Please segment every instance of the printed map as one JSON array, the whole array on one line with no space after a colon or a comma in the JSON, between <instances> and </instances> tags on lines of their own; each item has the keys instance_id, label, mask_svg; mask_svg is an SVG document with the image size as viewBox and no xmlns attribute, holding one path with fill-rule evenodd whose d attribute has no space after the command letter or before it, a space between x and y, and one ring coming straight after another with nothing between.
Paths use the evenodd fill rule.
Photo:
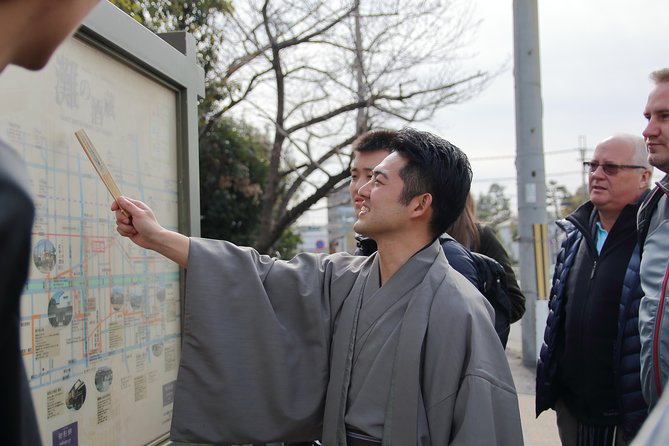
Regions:
<instances>
[{"instance_id":1,"label":"printed map","mask_svg":"<svg viewBox=\"0 0 669 446\"><path fill-rule=\"evenodd\" d=\"M177 230L177 99L175 91L73 37L61 47L44 70L36 73L9 67L0 78L0 138L14 148L25 161L36 206L36 218L33 232L31 271L21 302L21 346L44 444L64 445L145 444L169 431L173 394L180 352L180 283L178 267L152 252L139 248L116 233L114 215L110 210L112 199L73 134L77 129L85 129L113 175L123 194L146 201L153 209L162 225Z\"/></svg>"}]
</instances>

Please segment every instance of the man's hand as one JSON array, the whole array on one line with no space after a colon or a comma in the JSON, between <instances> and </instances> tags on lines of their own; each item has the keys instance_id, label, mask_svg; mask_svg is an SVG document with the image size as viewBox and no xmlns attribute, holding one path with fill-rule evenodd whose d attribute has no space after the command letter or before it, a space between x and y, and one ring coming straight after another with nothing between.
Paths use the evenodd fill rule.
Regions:
<instances>
[{"instance_id":1,"label":"man's hand","mask_svg":"<svg viewBox=\"0 0 669 446\"><path fill-rule=\"evenodd\" d=\"M111 210L115 212L118 234L129 238L138 246L155 251L174 261L183 267L187 267L189 247L189 238L183 235L163 228L159 223L150 207L141 201L125 197L121 197L112 203ZM124 215L123 210L128 216Z\"/></svg>"},{"instance_id":2,"label":"man's hand","mask_svg":"<svg viewBox=\"0 0 669 446\"><path fill-rule=\"evenodd\" d=\"M153 245L158 233L164 230L157 221L153 212L146 204L141 201L124 197L120 197L118 203L114 201L111 208L116 214L117 230L122 236L130 238L136 244L144 248L150 249L154 249ZM124 215L121 209L126 212L129 216Z\"/></svg>"}]
</instances>

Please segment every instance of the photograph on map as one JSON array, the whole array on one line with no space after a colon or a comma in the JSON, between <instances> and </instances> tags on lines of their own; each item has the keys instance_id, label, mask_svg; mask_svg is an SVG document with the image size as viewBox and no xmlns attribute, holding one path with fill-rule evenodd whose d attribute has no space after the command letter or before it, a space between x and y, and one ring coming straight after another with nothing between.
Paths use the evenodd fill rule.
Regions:
<instances>
[{"instance_id":1,"label":"photograph on map","mask_svg":"<svg viewBox=\"0 0 669 446\"><path fill-rule=\"evenodd\" d=\"M109 389L112 383L113 378L113 374L112 369L108 366L100 366L96 372L95 377L95 383L96 389L100 392L104 392Z\"/></svg>"},{"instance_id":2,"label":"photograph on map","mask_svg":"<svg viewBox=\"0 0 669 446\"><path fill-rule=\"evenodd\" d=\"M83 405L85 401L86 397L86 388L85 384L82 380L78 379L77 380L69 391L67 396L66 403L67 408L71 410L79 410Z\"/></svg>"},{"instance_id":3,"label":"photograph on map","mask_svg":"<svg viewBox=\"0 0 669 446\"><path fill-rule=\"evenodd\" d=\"M110 300L113 311L119 311L123 307L124 301L124 295L122 289L118 287L113 287L111 293Z\"/></svg>"},{"instance_id":4,"label":"photograph on map","mask_svg":"<svg viewBox=\"0 0 669 446\"><path fill-rule=\"evenodd\" d=\"M61 290L54 292L54 293L49 301L48 308L48 318L51 326L56 327L69 325L73 316L73 311L72 298L70 292L66 293Z\"/></svg>"},{"instance_id":5,"label":"photograph on map","mask_svg":"<svg viewBox=\"0 0 669 446\"><path fill-rule=\"evenodd\" d=\"M36 244L33 251L33 261L38 270L42 273L46 274L52 271L56 263L56 249L52 242L46 239L41 239Z\"/></svg>"}]
</instances>

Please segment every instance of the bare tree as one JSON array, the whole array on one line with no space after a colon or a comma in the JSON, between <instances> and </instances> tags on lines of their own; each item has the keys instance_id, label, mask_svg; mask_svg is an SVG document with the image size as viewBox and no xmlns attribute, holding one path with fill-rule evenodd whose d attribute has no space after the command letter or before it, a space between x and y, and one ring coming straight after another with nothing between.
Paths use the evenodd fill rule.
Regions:
<instances>
[{"instance_id":1,"label":"bare tree","mask_svg":"<svg viewBox=\"0 0 669 446\"><path fill-rule=\"evenodd\" d=\"M504 185L492 182L487 193L480 194L476 202L476 211L477 219L495 229L501 223L512 218L512 213L510 207L510 199L506 194Z\"/></svg>"},{"instance_id":2,"label":"bare tree","mask_svg":"<svg viewBox=\"0 0 669 446\"><path fill-rule=\"evenodd\" d=\"M268 252L284 230L336 185L348 176L349 153L346 149L355 136L372 127L387 127L428 120L442 107L463 101L480 91L491 76L488 72L462 69L466 44L476 25L467 6L459 1L438 1L398 0L377 2L361 0L285 0L273 2L269 0L250 0L236 3L234 14L219 18L224 22L217 83L223 89L215 105L203 117L202 135L222 116L231 113L270 132L269 174L263 188L263 203L260 237L255 246L262 252Z\"/></svg>"}]
</instances>

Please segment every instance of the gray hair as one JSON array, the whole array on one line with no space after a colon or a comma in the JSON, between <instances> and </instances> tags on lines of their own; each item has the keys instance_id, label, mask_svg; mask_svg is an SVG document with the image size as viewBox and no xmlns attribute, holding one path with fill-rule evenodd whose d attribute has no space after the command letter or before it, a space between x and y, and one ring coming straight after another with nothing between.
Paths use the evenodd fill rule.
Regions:
<instances>
[{"instance_id":1,"label":"gray hair","mask_svg":"<svg viewBox=\"0 0 669 446\"><path fill-rule=\"evenodd\" d=\"M665 68L654 71L650 74L650 78L657 84L668 82L669 82L669 68Z\"/></svg>"},{"instance_id":2,"label":"gray hair","mask_svg":"<svg viewBox=\"0 0 669 446\"><path fill-rule=\"evenodd\" d=\"M632 163L635 165L643 166L652 171L653 169L648 161L648 154L645 140L640 136L632 134L620 133L605 139L603 142L613 140L620 140L625 142L628 144L634 149L634 153L632 157Z\"/></svg>"}]
</instances>

